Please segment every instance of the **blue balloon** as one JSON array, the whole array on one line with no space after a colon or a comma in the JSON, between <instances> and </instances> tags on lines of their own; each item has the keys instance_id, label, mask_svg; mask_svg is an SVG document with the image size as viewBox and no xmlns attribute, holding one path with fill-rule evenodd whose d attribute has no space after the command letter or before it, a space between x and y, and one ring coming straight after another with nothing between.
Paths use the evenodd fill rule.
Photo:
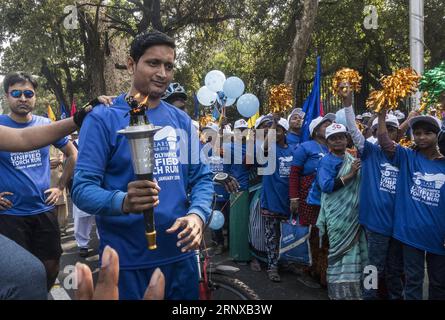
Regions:
<instances>
[{"instance_id":1,"label":"blue balloon","mask_svg":"<svg viewBox=\"0 0 445 320\"><path fill-rule=\"evenodd\" d=\"M220 211L214 210L213 213L209 226L209 228L213 230L217 230L221 229L224 225L225 219L223 213Z\"/></svg>"},{"instance_id":2,"label":"blue balloon","mask_svg":"<svg viewBox=\"0 0 445 320\"><path fill-rule=\"evenodd\" d=\"M336 118L335 122L344 125L346 128L347 126L346 117L344 108L343 108L336 112Z\"/></svg>"},{"instance_id":3,"label":"blue balloon","mask_svg":"<svg viewBox=\"0 0 445 320\"><path fill-rule=\"evenodd\" d=\"M238 112L244 117L249 118L256 114L259 110L259 106L260 104L258 99L255 95L248 93L243 95L238 99L237 106Z\"/></svg>"},{"instance_id":4,"label":"blue balloon","mask_svg":"<svg viewBox=\"0 0 445 320\"><path fill-rule=\"evenodd\" d=\"M235 99L241 96L243 93L245 89L245 85L243 81L240 78L236 77L229 77L224 83L223 87L223 91L225 95L229 98Z\"/></svg>"}]
</instances>

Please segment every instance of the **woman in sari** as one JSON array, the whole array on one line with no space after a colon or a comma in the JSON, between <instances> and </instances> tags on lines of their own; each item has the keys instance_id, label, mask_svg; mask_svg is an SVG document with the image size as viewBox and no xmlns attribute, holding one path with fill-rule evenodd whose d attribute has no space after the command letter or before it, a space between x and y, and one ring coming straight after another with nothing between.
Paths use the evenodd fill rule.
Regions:
<instances>
[{"instance_id":1,"label":"woman in sari","mask_svg":"<svg viewBox=\"0 0 445 320\"><path fill-rule=\"evenodd\" d=\"M365 234L359 223L359 203L360 161L356 159L346 151L348 141L346 128L340 124L335 123L326 128L326 137L330 153L321 160L317 176L317 181L322 192L321 199L321 207L317 223L320 233L320 238L327 232L329 243L327 277L329 299L338 300L356 300L362 298L363 269L367 264L367 247Z\"/></svg>"}]
</instances>

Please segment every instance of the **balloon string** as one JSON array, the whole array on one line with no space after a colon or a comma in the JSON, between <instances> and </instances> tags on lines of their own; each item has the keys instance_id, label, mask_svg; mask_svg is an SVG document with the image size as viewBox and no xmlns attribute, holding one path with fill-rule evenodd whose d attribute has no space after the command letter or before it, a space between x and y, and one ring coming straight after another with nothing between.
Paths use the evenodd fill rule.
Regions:
<instances>
[{"instance_id":1,"label":"balloon string","mask_svg":"<svg viewBox=\"0 0 445 320\"><path fill-rule=\"evenodd\" d=\"M225 103L222 105L221 112L218 125L219 125L220 128L222 123L223 118L225 115Z\"/></svg>"}]
</instances>

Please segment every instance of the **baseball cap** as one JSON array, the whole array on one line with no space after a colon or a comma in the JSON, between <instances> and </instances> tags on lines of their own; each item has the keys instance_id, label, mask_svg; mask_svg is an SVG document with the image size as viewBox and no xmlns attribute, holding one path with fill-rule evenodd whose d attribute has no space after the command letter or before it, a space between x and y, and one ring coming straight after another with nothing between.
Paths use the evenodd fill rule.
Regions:
<instances>
[{"instance_id":1,"label":"baseball cap","mask_svg":"<svg viewBox=\"0 0 445 320\"><path fill-rule=\"evenodd\" d=\"M434 117L426 115L420 115L422 116L417 116L412 118L409 122L410 128L411 128L417 123L421 122L428 123L432 125L436 128L437 128L437 132L439 132L441 127L440 120Z\"/></svg>"},{"instance_id":2,"label":"baseball cap","mask_svg":"<svg viewBox=\"0 0 445 320\"><path fill-rule=\"evenodd\" d=\"M247 124L246 120L242 119L240 119L236 121L234 125L234 129L237 129L248 128L248 124Z\"/></svg>"},{"instance_id":3,"label":"baseball cap","mask_svg":"<svg viewBox=\"0 0 445 320\"><path fill-rule=\"evenodd\" d=\"M286 119L282 118L281 117L277 124L284 128L287 132L289 129L289 123Z\"/></svg>"},{"instance_id":4,"label":"baseball cap","mask_svg":"<svg viewBox=\"0 0 445 320\"><path fill-rule=\"evenodd\" d=\"M306 117L305 116L305 112L300 108L296 108L292 110L287 119L288 123L289 122L291 117L295 114L297 114L302 118Z\"/></svg>"},{"instance_id":5,"label":"baseball cap","mask_svg":"<svg viewBox=\"0 0 445 320\"><path fill-rule=\"evenodd\" d=\"M215 123L211 122L207 124L203 129L203 130L206 129L210 129L216 131L214 132L219 132L219 126Z\"/></svg>"},{"instance_id":6,"label":"baseball cap","mask_svg":"<svg viewBox=\"0 0 445 320\"><path fill-rule=\"evenodd\" d=\"M386 124L397 128L399 127L399 122L396 116L392 114L387 114L385 120ZM370 127L375 128L378 124L378 118L375 118L372 123L372 126Z\"/></svg>"},{"instance_id":7,"label":"baseball cap","mask_svg":"<svg viewBox=\"0 0 445 320\"><path fill-rule=\"evenodd\" d=\"M309 126L310 135L312 136L314 130L325 121L329 121L334 122L336 118L335 114L331 113L329 113L322 117L321 116L311 121L310 125Z\"/></svg>"},{"instance_id":8,"label":"baseball cap","mask_svg":"<svg viewBox=\"0 0 445 320\"><path fill-rule=\"evenodd\" d=\"M364 118L367 117L371 118L372 116L372 114L368 112L366 112L362 114L363 119Z\"/></svg>"},{"instance_id":9,"label":"baseball cap","mask_svg":"<svg viewBox=\"0 0 445 320\"><path fill-rule=\"evenodd\" d=\"M337 123L333 123L327 127L326 130L326 134L325 136L327 140L330 136L331 136L338 133L347 133L347 130L345 126L341 124Z\"/></svg>"}]
</instances>

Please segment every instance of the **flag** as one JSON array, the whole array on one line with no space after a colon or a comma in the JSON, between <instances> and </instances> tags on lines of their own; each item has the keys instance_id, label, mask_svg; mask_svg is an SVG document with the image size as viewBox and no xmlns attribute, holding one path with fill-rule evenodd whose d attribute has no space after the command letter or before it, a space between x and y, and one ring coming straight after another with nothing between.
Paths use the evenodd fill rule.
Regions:
<instances>
[{"instance_id":1,"label":"flag","mask_svg":"<svg viewBox=\"0 0 445 320\"><path fill-rule=\"evenodd\" d=\"M73 116L77 111L76 102L75 104L75 100L73 97L72 106L71 104L71 109L70 116Z\"/></svg>"},{"instance_id":2,"label":"flag","mask_svg":"<svg viewBox=\"0 0 445 320\"><path fill-rule=\"evenodd\" d=\"M320 116L324 116L325 115L324 108L322 100L320 100Z\"/></svg>"},{"instance_id":3,"label":"flag","mask_svg":"<svg viewBox=\"0 0 445 320\"><path fill-rule=\"evenodd\" d=\"M259 112L258 112L248 120L248 126L249 128L253 128L255 127L255 123L256 121L260 116Z\"/></svg>"},{"instance_id":4,"label":"flag","mask_svg":"<svg viewBox=\"0 0 445 320\"><path fill-rule=\"evenodd\" d=\"M50 105L48 105L47 109L47 113L48 117L51 121L56 121L56 117Z\"/></svg>"},{"instance_id":5,"label":"flag","mask_svg":"<svg viewBox=\"0 0 445 320\"><path fill-rule=\"evenodd\" d=\"M196 93L194 93L194 112L193 119L198 120L199 118L199 101L198 101Z\"/></svg>"},{"instance_id":6,"label":"flag","mask_svg":"<svg viewBox=\"0 0 445 320\"><path fill-rule=\"evenodd\" d=\"M311 93L309 95L306 99L303 104L303 111L305 112L305 116L304 121L302 126L301 143L310 139L309 126L312 120L318 117L323 113L322 109L320 89L321 87L321 58L317 56L317 66L315 75L314 82Z\"/></svg>"},{"instance_id":7,"label":"flag","mask_svg":"<svg viewBox=\"0 0 445 320\"><path fill-rule=\"evenodd\" d=\"M69 115L63 103L62 103L60 107L60 113L61 111L60 118L61 119L65 119L69 117Z\"/></svg>"}]
</instances>

